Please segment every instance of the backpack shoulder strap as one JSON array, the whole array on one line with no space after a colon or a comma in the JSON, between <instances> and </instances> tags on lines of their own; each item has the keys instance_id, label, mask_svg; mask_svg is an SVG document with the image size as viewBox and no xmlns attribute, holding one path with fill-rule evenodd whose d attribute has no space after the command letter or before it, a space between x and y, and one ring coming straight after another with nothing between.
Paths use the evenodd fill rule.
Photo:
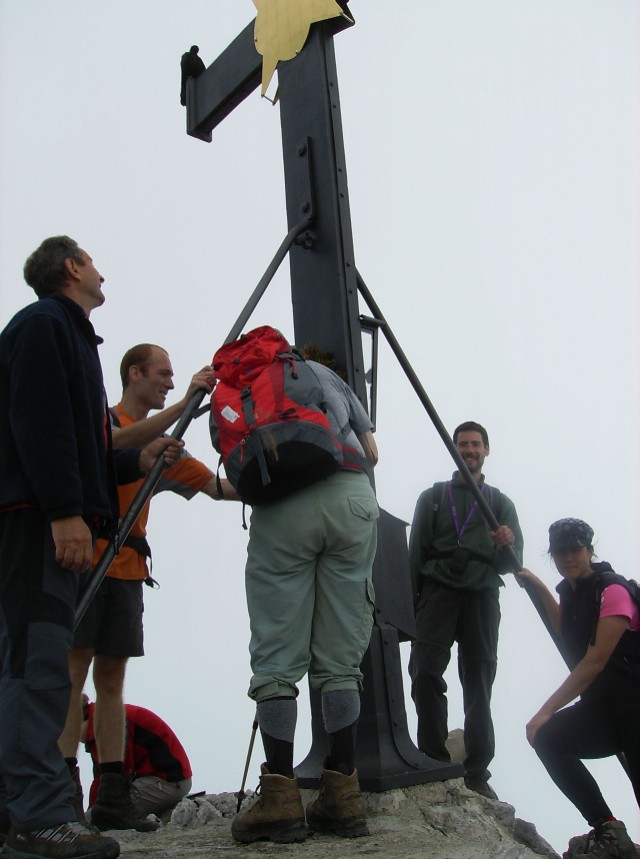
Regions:
<instances>
[{"instance_id":1,"label":"backpack shoulder strap","mask_svg":"<svg viewBox=\"0 0 640 859\"><path fill-rule=\"evenodd\" d=\"M335 419L335 414L329 407L324 394L324 388L321 380L311 364L307 362L307 361L301 353L296 353L295 349L292 350L297 361L302 361L305 365L305 366L315 379L320 391L320 397L318 400L317 404L325 414L331 411ZM339 428L340 438L344 440L351 430L351 426L348 420L346 425Z\"/></svg>"},{"instance_id":2,"label":"backpack shoulder strap","mask_svg":"<svg viewBox=\"0 0 640 859\"><path fill-rule=\"evenodd\" d=\"M499 524L503 524L501 521L503 504L502 503L502 492L496 487L488 485L486 486L489 491L487 500L491 509L498 520Z\"/></svg>"},{"instance_id":3,"label":"backpack shoulder strap","mask_svg":"<svg viewBox=\"0 0 640 859\"><path fill-rule=\"evenodd\" d=\"M596 581L596 599L599 604L604 589L612 584L618 584L624 587L628 592L634 601L640 606L640 586L637 581L628 579L612 571L607 570L598 574Z\"/></svg>"},{"instance_id":4,"label":"backpack shoulder strap","mask_svg":"<svg viewBox=\"0 0 640 859\"><path fill-rule=\"evenodd\" d=\"M118 428L121 428L121 423L119 414L115 407L108 407L108 411L112 421L113 425Z\"/></svg>"},{"instance_id":5,"label":"backpack shoulder strap","mask_svg":"<svg viewBox=\"0 0 640 859\"><path fill-rule=\"evenodd\" d=\"M436 524L439 511L444 504L449 481L435 482L432 487L433 514L432 517L432 533L435 533Z\"/></svg>"}]
</instances>

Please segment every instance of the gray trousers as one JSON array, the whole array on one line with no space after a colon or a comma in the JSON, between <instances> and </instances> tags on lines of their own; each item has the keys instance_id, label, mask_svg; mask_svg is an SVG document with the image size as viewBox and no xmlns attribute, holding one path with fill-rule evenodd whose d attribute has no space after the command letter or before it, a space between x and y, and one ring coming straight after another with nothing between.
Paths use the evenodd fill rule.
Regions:
<instances>
[{"instance_id":1,"label":"gray trousers","mask_svg":"<svg viewBox=\"0 0 640 859\"><path fill-rule=\"evenodd\" d=\"M131 791L131 799L138 815L143 818L150 814L158 815L166 810L174 807L191 790L192 782L191 777L177 782L168 782L156 776L149 775L137 778L132 782Z\"/></svg>"},{"instance_id":2,"label":"gray trousers","mask_svg":"<svg viewBox=\"0 0 640 859\"><path fill-rule=\"evenodd\" d=\"M79 576L60 567L56 562L51 527L37 510L28 508L0 513L0 774L6 789L6 806L15 829L25 831L68 822L76 818L71 803L75 788L57 743L65 724L70 694L68 662Z\"/></svg>"}]
</instances>

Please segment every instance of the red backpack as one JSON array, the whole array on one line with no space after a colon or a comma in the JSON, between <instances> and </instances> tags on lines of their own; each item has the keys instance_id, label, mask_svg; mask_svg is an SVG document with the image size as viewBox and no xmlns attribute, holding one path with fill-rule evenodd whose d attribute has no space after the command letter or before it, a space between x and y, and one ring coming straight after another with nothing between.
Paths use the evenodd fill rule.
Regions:
<instances>
[{"instance_id":1,"label":"red backpack","mask_svg":"<svg viewBox=\"0 0 640 859\"><path fill-rule=\"evenodd\" d=\"M227 477L244 502L253 505L266 503L286 496L342 468L363 471L364 461L358 452L346 446L332 431L327 418L321 384L312 368L301 355L294 351L281 333L269 326L262 326L221 347L214 356L212 362L217 382L211 397L210 427L212 443L221 455Z\"/></svg>"}]
</instances>

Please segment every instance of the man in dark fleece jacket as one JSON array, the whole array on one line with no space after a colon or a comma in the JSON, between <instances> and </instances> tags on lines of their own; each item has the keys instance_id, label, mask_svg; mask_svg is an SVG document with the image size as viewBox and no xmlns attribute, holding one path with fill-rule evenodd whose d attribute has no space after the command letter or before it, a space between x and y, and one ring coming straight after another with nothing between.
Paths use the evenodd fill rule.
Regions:
<instances>
[{"instance_id":1,"label":"man in dark fleece jacket","mask_svg":"<svg viewBox=\"0 0 640 859\"><path fill-rule=\"evenodd\" d=\"M178 459L181 443L161 438L142 450L127 449L113 453L96 335L88 315L103 303L102 278L88 254L66 235L47 239L26 261L23 275L40 299L19 312L0 335L0 771L3 789L0 793L0 822L11 823L4 847L8 856L76 857L83 856L110 859L120 854L117 841L93 833L76 819L71 801L76 791L56 742L64 726L70 691L67 654L71 643L79 578L91 565L96 535L113 533L118 518L117 483L137 480L162 454L169 465Z\"/></svg>"}]
</instances>

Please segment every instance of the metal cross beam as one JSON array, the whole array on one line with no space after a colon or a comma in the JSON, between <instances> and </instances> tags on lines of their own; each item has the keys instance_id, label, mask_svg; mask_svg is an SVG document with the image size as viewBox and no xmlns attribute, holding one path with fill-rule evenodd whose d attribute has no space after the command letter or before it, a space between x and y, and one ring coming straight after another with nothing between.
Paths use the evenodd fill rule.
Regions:
<instances>
[{"instance_id":1,"label":"metal cross beam","mask_svg":"<svg viewBox=\"0 0 640 859\"><path fill-rule=\"evenodd\" d=\"M287 216L290 231L306 217L311 225L290 252L291 281L295 342L301 346L311 341L333 352L339 365L346 369L348 381L365 407L367 400L358 299L357 269L355 265L333 36L353 22L341 17L313 24L302 50L296 57L278 65L278 83L283 147ZM462 768L432 760L417 750L408 735L399 651L399 629L406 638L415 631L409 579L405 523L383 512L378 527L378 549L373 572L376 595L375 620L370 645L363 661L364 687L356 753L360 782L364 789L378 791L462 775ZM203 73L187 82L187 134L210 142L212 130L261 83L262 60L254 44L254 27L251 23ZM316 785L327 750L318 695L311 693L313 745L306 759L296 769L301 786ZM309 0L291 0L292 4L303 4Z\"/></svg>"},{"instance_id":2,"label":"metal cross beam","mask_svg":"<svg viewBox=\"0 0 640 859\"><path fill-rule=\"evenodd\" d=\"M250 94L256 89L260 82L262 69L262 58L254 46L254 22L246 27L229 46L207 69L204 73L187 86L187 134L207 142L211 142L213 129Z\"/></svg>"},{"instance_id":3,"label":"metal cross beam","mask_svg":"<svg viewBox=\"0 0 640 859\"><path fill-rule=\"evenodd\" d=\"M333 352L339 365L346 369L348 381L361 401L366 405L366 395L355 269L333 35L351 24L343 17L313 25L303 51L295 58L278 66L279 91L288 225L291 229L305 213L313 217L313 226L290 253L291 282L295 341L300 346L312 341ZM210 142L212 130L261 83L262 58L255 48L252 22L199 77L189 80L187 88L187 134Z\"/></svg>"}]
</instances>

